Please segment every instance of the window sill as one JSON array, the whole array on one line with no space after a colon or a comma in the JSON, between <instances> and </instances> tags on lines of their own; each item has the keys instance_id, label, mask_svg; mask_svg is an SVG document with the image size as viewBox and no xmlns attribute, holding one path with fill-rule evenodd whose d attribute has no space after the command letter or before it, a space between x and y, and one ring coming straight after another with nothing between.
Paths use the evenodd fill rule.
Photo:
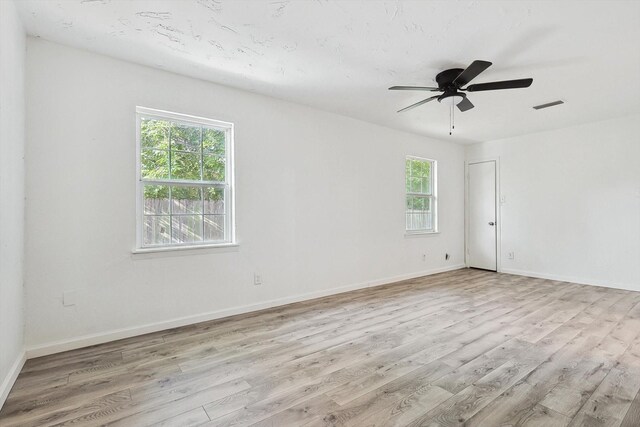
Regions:
<instances>
[{"instance_id":1,"label":"window sill","mask_svg":"<svg viewBox=\"0 0 640 427\"><path fill-rule=\"evenodd\" d=\"M431 236L440 234L440 231L418 231L414 232L405 232L405 238L421 237L426 236Z\"/></svg>"},{"instance_id":2,"label":"window sill","mask_svg":"<svg viewBox=\"0 0 640 427\"><path fill-rule=\"evenodd\" d=\"M237 251L239 247L239 243L224 243L222 244L210 244L196 245L174 246L159 247L139 248L133 249L131 253L135 256L152 255L186 255L190 253L225 252L233 252Z\"/></svg>"}]
</instances>

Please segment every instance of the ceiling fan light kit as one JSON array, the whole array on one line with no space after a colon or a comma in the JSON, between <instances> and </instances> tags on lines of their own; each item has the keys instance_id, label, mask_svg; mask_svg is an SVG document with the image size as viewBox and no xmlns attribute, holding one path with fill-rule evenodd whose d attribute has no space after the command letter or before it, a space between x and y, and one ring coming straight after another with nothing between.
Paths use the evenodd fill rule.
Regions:
<instances>
[{"instance_id":1,"label":"ceiling fan light kit","mask_svg":"<svg viewBox=\"0 0 640 427\"><path fill-rule=\"evenodd\" d=\"M443 96L445 95L438 97L438 101L441 102L446 98L450 98L454 104L454 105L458 105L459 104L466 98L466 94L451 94L453 95Z\"/></svg>"},{"instance_id":2,"label":"ceiling fan light kit","mask_svg":"<svg viewBox=\"0 0 640 427\"><path fill-rule=\"evenodd\" d=\"M389 88L389 90L413 90L435 92L442 92L442 94L433 96L413 104L398 111L403 112L414 108L436 99L441 103L447 98L451 98L450 125L450 135L453 128L453 120L454 104L462 113L475 107L464 92L473 92L522 88L528 88L534 80L532 78L504 81L492 82L468 85L471 81L493 64L487 61L475 60L465 69L455 68L442 71L436 77L436 81L439 87L411 86L394 86Z\"/></svg>"}]
</instances>

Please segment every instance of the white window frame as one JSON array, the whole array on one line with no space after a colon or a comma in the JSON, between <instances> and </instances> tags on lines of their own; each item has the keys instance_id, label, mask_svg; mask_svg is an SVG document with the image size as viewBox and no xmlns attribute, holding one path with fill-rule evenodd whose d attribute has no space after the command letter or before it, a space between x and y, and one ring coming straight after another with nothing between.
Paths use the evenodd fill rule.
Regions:
<instances>
[{"instance_id":1,"label":"white window frame","mask_svg":"<svg viewBox=\"0 0 640 427\"><path fill-rule=\"evenodd\" d=\"M136 111L136 246L134 253L154 252L201 248L210 248L236 246L235 219L234 140L234 127L233 123L184 114L149 108L137 106ZM201 125L224 129L225 133L225 182L177 180L164 179L158 180L142 180L141 151L141 122L142 118L148 118L176 122L193 125ZM172 243L157 245L144 245L143 237L144 227L143 191L144 185L149 183L161 185L170 185L174 183L191 184L204 186L219 186L224 189L225 228L224 233L225 239L221 241L210 241L183 243Z\"/></svg>"},{"instance_id":2,"label":"white window frame","mask_svg":"<svg viewBox=\"0 0 640 427\"><path fill-rule=\"evenodd\" d=\"M426 235L437 234L439 233L438 224L438 203L437 190L438 186L437 177L437 160L410 155L406 155L403 167L404 175L405 195L404 199L405 235L409 236L418 235ZM411 230L407 228L407 198L410 196L416 196L429 198L431 200L432 212L432 229L416 229ZM406 164L407 160L417 160L423 162L427 162L431 163L431 175L430 179L431 189L431 194L412 192L407 191L406 184L407 180L406 169Z\"/></svg>"}]
</instances>

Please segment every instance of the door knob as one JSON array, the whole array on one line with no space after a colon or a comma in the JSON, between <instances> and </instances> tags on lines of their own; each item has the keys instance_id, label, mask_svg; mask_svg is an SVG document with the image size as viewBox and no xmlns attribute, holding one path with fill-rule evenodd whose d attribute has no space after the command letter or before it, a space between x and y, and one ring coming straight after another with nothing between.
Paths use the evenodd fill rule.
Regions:
<instances>
[{"instance_id":1,"label":"door knob","mask_svg":"<svg viewBox=\"0 0 640 427\"><path fill-rule=\"evenodd\" d=\"M490 226L494 226L495 224L495 222L490 222L488 223Z\"/></svg>"}]
</instances>

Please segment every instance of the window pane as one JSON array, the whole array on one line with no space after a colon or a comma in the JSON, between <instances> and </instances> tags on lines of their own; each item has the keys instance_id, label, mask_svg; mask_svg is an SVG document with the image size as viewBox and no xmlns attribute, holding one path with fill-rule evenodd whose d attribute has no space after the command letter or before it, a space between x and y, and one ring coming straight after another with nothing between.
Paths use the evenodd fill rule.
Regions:
<instances>
[{"instance_id":1,"label":"window pane","mask_svg":"<svg viewBox=\"0 0 640 427\"><path fill-rule=\"evenodd\" d=\"M431 166L431 162L429 161L423 161L422 164L422 171L421 176L424 177L428 177L430 176Z\"/></svg>"},{"instance_id":2,"label":"window pane","mask_svg":"<svg viewBox=\"0 0 640 427\"><path fill-rule=\"evenodd\" d=\"M171 190L172 210L172 214L202 213L202 200L201 189L197 187L173 186Z\"/></svg>"},{"instance_id":3,"label":"window pane","mask_svg":"<svg viewBox=\"0 0 640 427\"><path fill-rule=\"evenodd\" d=\"M178 124L174 123L171 129L171 150L187 151L192 152L199 153L201 149L200 139L201 135L201 127L196 125Z\"/></svg>"},{"instance_id":4,"label":"window pane","mask_svg":"<svg viewBox=\"0 0 640 427\"><path fill-rule=\"evenodd\" d=\"M431 167L432 163L429 161L425 161L423 164L423 176L426 177L430 177L431 175Z\"/></svg>"},{"instance_id":5,"label":"window pane","mask_svg":"<svg viewBox=\"0 0 640 427\"><path fill-rule=\"evenodd\" d=\"M169 178L169 154L167 151L153 150L143 150L141 153L141 174L143 179L160 179Z\"/></svg>"},{"instance_id":6,"label":"window pane","mask_svg":"<svg viewBox=\"0 0 640 427\"><path fill-rule=\"evenodd\" d=\"M202 241L202 215L174 215L172 218L172 231L173 243L194 243Z\"/></svg>"},{"instance_id":7,"label":"window pane","mask_svg":"<svg viewBox=\"0 0 640 427\"><path fill-rule=\"evenodd\" d=\"M170 231L170 216L144 216L143 227L143 244L147 245L169 244L171 240Z\"/></svg>"},{"instance_id":8,"label":"window pane","mask_svg":"<svg viewBox=\"0 0 640 427\"><path fill-rule=\"evenodd\" d=\"M420 177L422 174L422 168L423 162L419 160L412 160L412 164L411 167L412 171L411 175L415 177Z\"/></svg>"},{"instance_id":9,"label":"window pane","mask_svg":"<svg viewBox=\"0 0 640 427\"><path fill-rule=\"evenodd\" d=\"M412 231L422 230L423 231L428 231L433 229L433 218L432 205L433 201L430 197L416 196L407 196L406 225L406 229Z\"/></svg>"},{"instance_id":10,"label":"window pane","mask_svg":"<svg viewBox=\"0 0 640 427\"><path fill-rule=\"evenodd\" d=\"M203 180L208 181L214 181L225 182L225 158L211 155L205 155L203 158Z\"/></svg>"},{"instance_id":11,"label":"window pane","mask_svg":"<svg viewBox=\"0 0 640 427\"><path fill-rule=\"evenodd\" d=\"M204 195L204 214L225 214L224 205L224 189L220 188L208 187L203 189Z\"/></svg>"},{"instance_id":12,"label":"window pane","mask_svg":"<svg viewBox=\"0 0 640 427\"><path fill-rule=\"evenodd\" d=\"M169 186L149 185L144 185L143 190L143 195L144 215L164 215L170 213L169 204Z\"/></svg>"},{"instance_id":13,"label":"window pane","mask_svg":"<svg viewBox=\"0 0 640 427\"><path fill-rule=\"evenodd\" d=\"M225 215L204 215L204 239L208 241L219 241L224 240L224 231Z\"/></svg>"},{"instance_id":14,"label":"window pane","mask_svg":"<svg viewBox=\"0 0 640 427\"><path fill-rule=\"evenodd\" d=\"M225 155L225 142L226 136L224 130L215 129L211 128L203 128L203 150L210 153L215 154L222 157Z\"/></svg>"},{"instance_id":15,"label":"window pane","mask_svg":"<svg viewBox=\"0 0 640 427\"><path fill-rule=\"evenodd\" d=\"M418 177L429 177L431 173L431 161L425 160L424 161L412 159L413 160L407 160L406 173L407 176Z\"/></svg>"},{"instance_id":16,"label":"window pane","mask_svg":"<svg viewBox=\"0 0 640 427\"><path fill-rule=\"evenodd\" d=\"M407 219L406 224L406 229L412 231L422 230L423 231L428 231L433 229L432 222L432 214L429 212L424 212L420 213L407 213L406 216Z\"/></svg>"},{"instance_id":17,"label":"window pane","mask_svg":"<svg viewBox=\"0 0 640 427\"><path fill-rule=\"evenodd\" d=\"M421 181L422 191L420 192L431 195L430 180L428 177L424 177L426 178L421 178Z\"/></svg>"},{"instance_id":18,"label":"window pane","mask_svg":"<svg viewBox=\"0 0 640 427\"><path fill-rule=\"evenodd\" d=\"M407 197L410 201L408 211L419 210L420 204L419 197L415 196L409 196Z\"/></svg>"},{"instance_id":19,"label":"window pane","mask_svg":"<svg viewBox=\"0 0 640 427\"><path fill-rule=\"evenodd\" d=\"M171 163L171 179L196 180L200 181L201 177L200 170L200 154L194 153L172 152Z\"/></svg>"},{"instance_id":20,"label":"window pane","mask_svg":"<svg viewBox=\"0 0 640 427\"><path fill-rule=\"evenodd\" d=\"M405 172L406 176L405 187L407 192L416 193L420 193L428 195L432 195L431 180L431 170L432 162L427 160L407 159L406 161Z\"/></svg>"},{"instance_id":21,"label":"window pane","mask_svg":"<svg viewBox=\"0 0 640 427\"><path fill-rule=\"evenodd\" d=\"M411 177L409 178L410 184L410 192L421 193L422 191L422 182L421 178L415 177Z\"/></svg>"},{"instance_id":22,"label":"window pane","mask_svg":"<svg viewBox=\"0 0 640 427\"><path fill-rule=\"evenodd\" d=\"M142 118L140 124L140 135L141 147L144 149L152 149L169 150L169 130L171 126L170 122L166 121Z\"/></svg>"},{"instance_id":23,"label":"window pane","mask_svg":"<svg viewBox=\"0 0 640 427\"><path fill-rule=\"evenodd\" d=\"M422 196L407 196L407 211L431 211L431 198Z\"/></svg>"}]
</instances>

